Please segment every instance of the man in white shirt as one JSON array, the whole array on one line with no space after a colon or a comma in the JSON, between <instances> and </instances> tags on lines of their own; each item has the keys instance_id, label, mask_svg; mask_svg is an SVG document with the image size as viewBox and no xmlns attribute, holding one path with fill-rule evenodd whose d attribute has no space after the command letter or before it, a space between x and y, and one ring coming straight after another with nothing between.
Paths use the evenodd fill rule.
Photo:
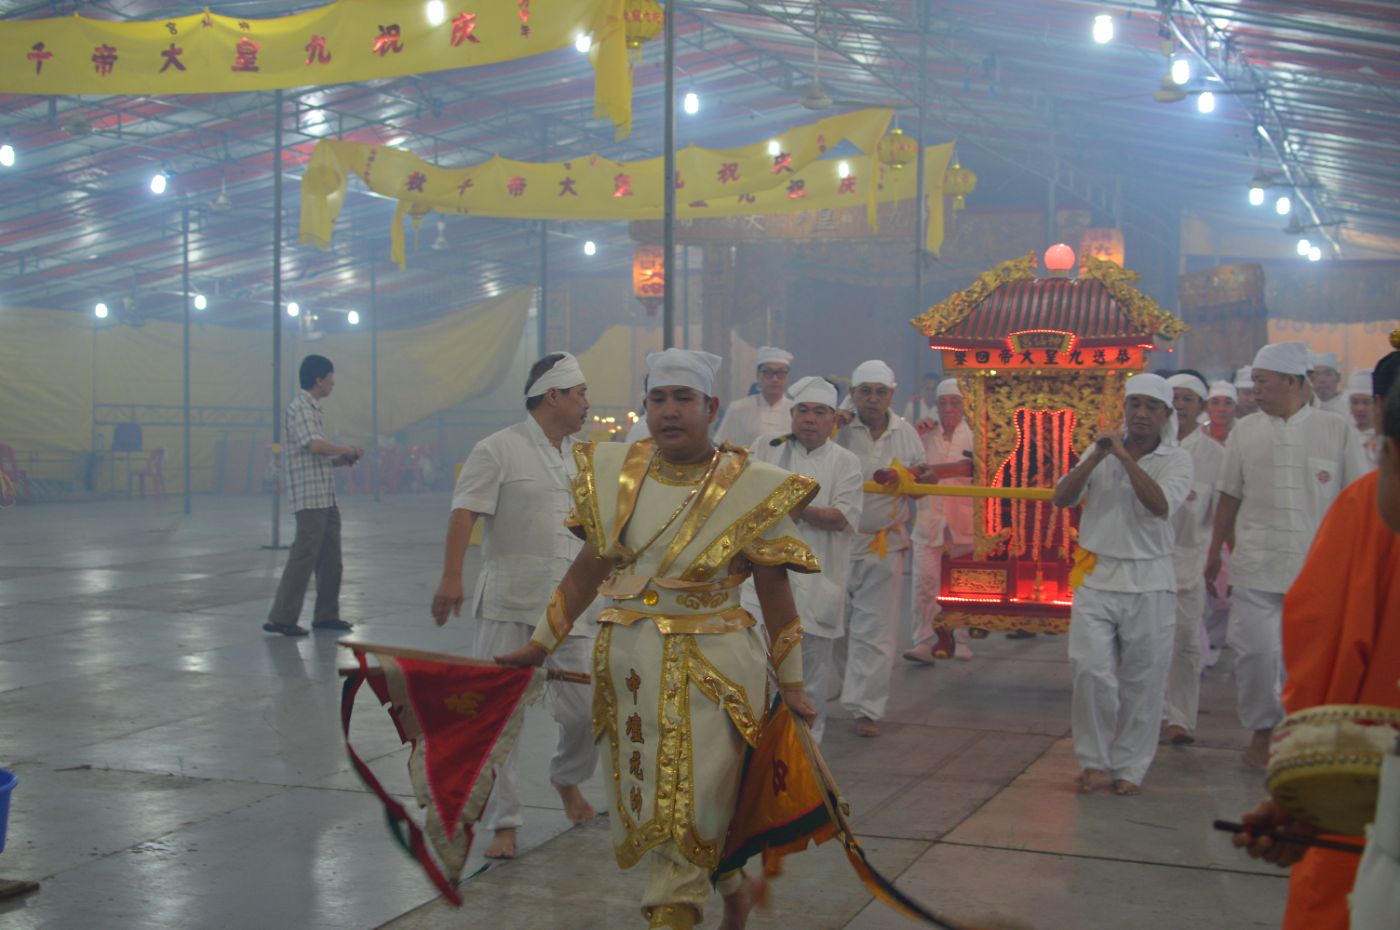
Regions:
<instances>
[{"instance_id":1,"label":"man in white shirt","mask_svg":"<svg viewBox=\"0 0 1400 930\"><path fill-rule=\"evenodd\" d=\"M474 446L462 468L453 495L442 576L430 609L438 626L463 607L462 568L474 524L482 521L482 565L469 610L477 631L472 655L486 660L524 647L552 592L583 545L564 525L571 507L571 481L577 472L572 435L583 427L589 408L585 379L575 357L557 352L533 364L525 389L527 416L522 422L486 437ZM579 789L596 769L597 748L592 735L591 690L576 684L550 681L546 686L546 699L559 726L558 742L550 766L550 779L563 801L566 815L576 824L590 820L595 813ZM523 822L517 788L517 752L513 751L500 771L481 823L495 834L487 858L513 858L517 831ZM552 668L574 672L590 669L593 640L592 624L579 624L546 662Z\"/></svg>"},{"instance_id":2,"label":"man in white shirt","mask_svg":"<svg viewBox=\"0 0 1400 930\"><path fill-rule=\"evenodd\" d=\"M847 587L848 651L841 699L844 708L856 718L858 735L876 737L889 695L892 666L898 641L904 583L904 552L909 546L907 527L909 504L907 497L864 493ZM872 480L895 459L912 468L924 464L924 447L912 425L889 410L896 385L893 370L881 360L868 360L855 368L851 381L856 417L837 433L836 443L853 452L860 461L863 480Z\"/></svg>"},{"instance_id":3,"label":"man in white shirt","mask_svg":"<svg viewBox=\"0 0 1400 930\"><path fill-rule=\"evenodd\" d=\"M760 389L758 394L737 399L730 404L715 435L715 441L750 447L760 436L785 434L790 426L790 411L792 404L785 392L788 384L793 356L780 348L762 345L757 352L757 375Z\"/></svg>"},{"instance_id":4,"label":"man in white shirt","mask_svg":"<svg viewBox=\"0 0 1400 930\"><path fill-rule=\"evenodd\" d=\"M914 600L911 609L913 647L902 653L905 659L927 665L933 665L936 658L947 658L955 654L959 659L970 660L972 656L966 628L960 628L955 635L934 625L941 608L937 600L941 585L942 560L945 552L954 558L964 557L971 552L973 541L973 499L957 497L930 497L919 504L915 522L913 556ZM947 378L936 386L937 424L920 433L928 468L937 469L941 483L967 485L971 483L973 438L964 416L963 398L956 378Z\"/></svg>"},{"instance_id":5,"label":"man in white shirt","mask_svg":"<svg viewBox=\"0 0 1400 930\"><path fill-rule=\"evenodd\" d=\"M822 567L820 574L789 573L788 578L803 626L802 648L805 690L819 711L811 732L820 743L826 719L826 706L835 682L833 645L843 632L846 583L862 505L863 483L860 462L853 453L829 440L836 419L837 391L826 379L814 376L801 379L788 391L792 404L790 434L761 437L754 447L753 458L816 480L821 488L806 508L792 515ZM756 616L760 611L754 584L746 581L741 603Z\"/></svg>"},{"instance_id":6,"label":"man in white shirt","mask_svg":"<svg viewBox=\"0 0 1400 930\"><path fill-rule=\"evenodd\" d=\"M1176 603L1174 644L1165 700L1166 737L1174 746L1193 743L1198 711L1203 646L1201 635L1206 604L1204 570L1206 550L1213 524L1215 487L1224 464L1225 448L1196 426L1209 393L1203 380L1195 372L1181 372L1168 379L1178 423L1177 443L1192 457L1193 481L1185 502L1173 517L1174 541L1173 557L1176 580Z\"/></svg>"},{"instance_id":7,"label":"man in white shirt","mask_svg":"<svg viewBox=\"0 0 1400 930\"><path fill-rule=\"evenodd\" d=\"M1351 418L1358 432L1358 437L1365 455L1371 466L1375 467L1379 460L1379 447L1375 416L1375 399L1373 395L1373 369L1364 368L1354 371L1349 381L1346 394Z\"/></svg>"},{"instance_id":8,"label":"man in white shirt","mask_svg":"<svg viewBox=\"0 0 1400 930\"><path fill-rule=\"evenodd\" d=\"M1155 754L1175 628L1174 516L1190 494L1194 471L1190 454L1178 446L1172 390L1161 376L1141 373L1126 380L1123 432L1104 432L1055 488L1054 505L1063 508L1082 504L1079 543L1087 573L1073 596L1068 651L1073 681L1071 715L1074 749L1082 769L1076 784L1085 793L1111 789L1119 795L1137 795Z\"/></svg>"},{"instance_id":9,"label":"man in white shirt","mask_svg":"<svg viewBox=\"0 0 1400 930\"><path fill-rule=\"evenodd\" d=\"M925 372L922 376L919 391L904 406L902 416L919 430L919 424L924 421L931 421L937 416L937 390L943 378L938 374L933 372Z\"/></svg>"},{"instance_id":10,"label":"man in white shirt","mask_svg":"<svg viewBox=\"0 0 1400 930\"><path fill-rule=\"evenodd\" d=\"M1258 411L1258 406L1254 398L1254 384L1252 378L1252 366L1245 366L1238 369L1235 375L1234 382L1237 394L1236 420Z\"/></svg>"},{"instance_id":11,"label":"man in white shirt","mask_svg":"<svg viewBox=\"0 0 1400 930\"><path fill-rule=\"evenodd\" d=\"M1221 565L1220 547L1232 539L1230 570L1231 596L1228 642L1234 653L1239 720L1254 735L1242 761L1255 768L1267 766L1270 731L1283 718L1281 624L1283 597L1299 571L1323 517L1340 490L1367 470L1355 430L1344 418L1307 406L1304 389L1310 354L1301 342L1264 345L1255 357L1252 374L1259 413L1239 420L1229 437L1205 571L1208 584L1214 582Z\"/></svg>"},{"instance_id":12,"label":"man in white shirt","mask_svg":"<svg viewBox=\"0 0 1400 930\"><path fill-rule=\"evenodd\" d=\"M1323 352L1310 354L1310 369L1308 377L1317 401L1317 407L1345 416L1349 415L1347 396L1340 392L1341 380L1337 353Z\"/></svg>"}]
</instances>

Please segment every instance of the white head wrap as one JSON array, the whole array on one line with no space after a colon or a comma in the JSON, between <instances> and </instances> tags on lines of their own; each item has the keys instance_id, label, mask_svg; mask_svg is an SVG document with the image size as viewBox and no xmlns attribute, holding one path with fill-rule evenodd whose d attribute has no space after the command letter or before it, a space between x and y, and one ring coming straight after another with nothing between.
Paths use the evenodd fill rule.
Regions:
<instances>
[{"instance_id":1,"label":"white head wrap","mask_svg":"<svg viewBox=\"0 0 1400 930\"><path fill-rule=\"evenodd\" d=\"M891 388L897 387L893 370L883 361L876 359L864 361L854 369L851 379L851 386L852 392L860 384L867 383L882 384Z\"/></svg>"},{"instance_id":2,"label":"white head wrap","mask_svg":"<svg viewBox=\"0 0 1400 930\"><path fill-rule=\"evenodd\" d=\"M792 354L780 348L771 346L761 346L757 352L756 366L760 366L775 362L790 366L793 359Z\"/></svg>"},{"instance_id":3,"label":"white head wrap","mask_svg":"<svg viewBox=\"0 0 1400 930\"><path fill-rule=\"evenodd\" d=\"M1318 368L1328 368L1334 371L1339 371L1339 362L1337 354L1332 352L1325 352L1319 353L1309 352L1309 370L1314 370Z\"/></svg>"},{"instance_id":4,"label":"white head wrap","mask_svg":"<svg viewBox=\"0 0 1400 930\"><path fill-rule=\"evenodd\" d=\"M1349 380L1347 395L1353 395L1362 394L1368 396L1374 396L1373 369L1364 368L1353 372Z\"/></svg>"},{"instance_id":5,"label":"white head wrap","mask_svg":"<svg viewBox=\"0 0 1400 930\"><path fill-rule=\"evenodd\" d=\"M1208 399L1209 393L1206 383L1193 374L1185 373L1177 373L1166 379L1169 387L1173 389L1178 388L1185 388L1190 390L1203 400Z\"/></svg>"},{"instance_id":6,"label":"white head wrap","mask_svg":"<svg viewBox=\"0 0 1400 930\"><path fill-rule=\"evenodd\" d=\"M1252 365L1252 369L1261 369L1288 375L1305 376L1310 368L1310 354L1304 343L1294 341L1266 345L1258 350Z\"/></svg>"},{"instance_id":7,"label":"white head wrap","mask_svg":"<svg viewBox=\"0 0 1400 930\"><path fill-rule=\"evenodd\" d=\"M1235 375L1233 383L1236 388L1244 388L1253 389L1254 385L1252 379L1252 366L1245 366L1238 369Z\"/></svg>"},{"instance_id":8,"label":"white head wrap","mask_svg":"<svg viewBox=\"0 0 1400 930\"><path fill-rule=\"evenodd\" d=\"M1169 413L1168 419L1161 429L1160 438L1161 443L1168 446L1177 444L1178 420L1173 404L1174 395L1167 380L1155 374L1144 373L1129 377L1125 384L1125 398L1136 395L1148 397L1162 402L1167 406ZM1124 428L1126 434L1126 422Z\"/></svg>"},{"instance_id":9,"label":"white head wrap","mask_svg":"<svg viewBox=\"0 0 1400 930\"><path fill-rule=\"evenodd\" d=\"M538 378L526 391L527 399L544 395L550 389L567 390L582 384L586 381L578 361L572 354L562 352L562 358L556 361L552 367Z\"/></svg>"},{"instance_id":10,"label":"white head wrap","mask_svg":"<svg viewBox=\"0 0 1400 930\"><path fill-rule=\"evenodd\" d=\"M723 361L721 357L708 352L671 347L662 352L648 353L646 360L648 368L647 383L649 388L666 387L689 387L709 396L714 396L714 379Z\"/></svg>"},{"instance_id":11,"label":"white head wrap","mask_svg":"<svg viewBox=\"0 0 1400 930\"><path fill-rule=\"evenodd\" d=\"M1217 397L1227 397L1234 402L1238 403L1238 393L1236 387L1229 382L1221 380L1212 383L1207 397L1207 400Z\"/></svg>"},{"instance_id":12,"label":"white head wrap","mask_svg":"<svg viewBox=\"0 0 1400 930\"><path fill-rule=\"evenodd\" d=\"M826 405L834 410L837 405L837 389L825 379L818 376L808 376L799 380L790 386L787 393L794 405L802 403Z\"/></svg>"},{"instance_id":13,"label":"white head wrap","mask_svg":"<svg viewBox=\"0 0 1400 930\"><path fill-rule=\"evenodd\" d=\"M940 399L946 396L962 396L957 378L950 378L943 379L938 385L936 391L936 399Z\"/></svg>"}]
</instances>

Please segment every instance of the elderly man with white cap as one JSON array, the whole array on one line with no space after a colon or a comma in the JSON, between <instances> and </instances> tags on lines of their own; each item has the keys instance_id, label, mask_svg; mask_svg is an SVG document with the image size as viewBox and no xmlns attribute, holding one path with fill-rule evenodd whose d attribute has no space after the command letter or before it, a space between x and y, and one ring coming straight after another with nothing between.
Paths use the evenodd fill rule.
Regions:
<instances>
[{"instance_id":1,"label":"elderly man with white cap","mask_svg":"<svg viewBox=\"0 0 1400 930\"><path fill-rule=\"evenodd\" d=\"M1173 554L1176 583L1175 636L1165 702L1166 736L1175 746L1193 742L1197 719L1202 658L1201 633L1206 605L1206 588L1203 572L1213 522L1215 487L1224 463L1224 446L1210 438L1197 424L1210 393L1196 372L1179 372L1166 380L1173 393L1173 405L1178 422L1177 442L1192 457L1193 480L1187 499L1172 519L1175 538Z\"/></svg>"},{"instance_id":2,"label":"elderly man with white cap","mask_svg":"<svg viewBox=\"0 0 1400 930\"><path fill-rule=\"evenodd\" d=\"M841 700L844 708L855 717L859 736L877 737L889 695L892 666L898 643L904 581L904 552L910 544L906 528L910 507L907 497L865 493L847 588L848 650ZM910 468L922 465L925 460L924 446L913 426L889 410L897 382L892 369L882 360L867 360L855 368L851 380L851 397L857 416L837 433L837 443L853 452L860 461L863 478L870 481L896 459Z\"/></svg>"},{"instance_id":3,"label":"elderly man with white cap","mask_svg":"<svg viewBox=\"0 0 1400 930\"><path fill-rule=\"evenodd\" d=\"M789 516L818 493L814 481L753 459L747 450L713 445L709 432L718 408L713 382L722 359L709 353L672 348L648 355L647 419L653 436L637 442L584 444L576 454L579 469L568 526L585 541L583 549L555 588L526 646L496 658L505 665L540 665L565 644L578 617L600 593L610 601L600 615L592 667L594 723L607 745L612 846L620 868L646 862L650 876L641 903L649 927L688 930L698 926L734 811L747 749L759 740L772 673L785 705L810 723L817 713L803 686L802 628L786 573L819 571L819 564ZM724 898L723 927L741 930L754 900L756 885L736 869L714 877L714 886ZM752 574L768 636L760 636L753 617L740 606L740 586Z\"/></svg>"},{"instance_id":4,"label":"elderly man with white cap","mask_svg":"<svg viewBox=\"0 0 1400 930\"><path fill-rule=\"evenodd\" d=\"M521 422L483 438L472 449L459 474L452 499L442 576L430 608L437 625L446 623L451 613L460 616L464 601L462 578L464 559L475 524L482 523L482 564L467 612L476 631L472 655L485 659L524 646L545 604L550 587L561 578L583 546L563 525L570 508L570 486L576 471L573 435L583 427L589 407L585 377L575 356L555 352L533 364L524 390L527 415ZM559 726L558 741L550 766L550 780L563 800L566 814L575 824L590 820L595 813L578 788L594 773L597 761L588 690L568 683L548 682L548 703ZM499 773L481 822L495 834L485 854L488 858L512 858L516 852L516 831L524 822L517 787L518 753L513 750ZM593 644L593 625L579 626L550 660L551 667L575 671L587 668Z\"/></svg>"},{"instance_id":5,"label":"elderly man with white cap","mask_svg":"<svg viewBox=\"0 0 1400 930\"><path fill-rule=\"evenodd\" d=\"M1074 749L1082 770L1075 782L1082 793L1111 790L1120 795L1137 795L1155 754L1174 639L1176 590L1173 518L1190 494L1194 474L1191 455L1178 445L1173 390L1161 376L1140 373L1125 382L1124 429L1103 433L1055 487L1054 505L1063 508L1082 504L1077 573L1084 572L1073 597L1068 647L1072 678L1071 718Z\"/></svg>"},{"instance_id":6,"label":"elderly man with white cap","mask_svg":"<svg viewBox=\"0 0 1400 930\"><path fill-rule=\"evenodd\" d=\"M1260 410L1254 398L1254 386L1251 366L1243 366L1236 371L1233 383L1237 393L1236 420Z\"/></svg>"},{"instance_id":7,"label":"elderly man with white cap","mask_svg":"<svg viewBox=\"0 0 1400 930\"><path fill-rule=\"evenodd\" d=\"M829 439L836 420L837 389L823 377L809 376L794 383L788 393L792 402L791 431L781 436L764 436L754 445L753 458L812 479L821 487L808 506L792 515L822 566L821 574L793 574L789 579L803 624L802 649L806 690L819 712L812 734L820 742L826 718L825 706L835 684L834 643L844 633L844 608L846 585L862 505L863 481L860 462L854 454ZM753 583L744 584L743 605L753 614L760 610Z\"/></svg>"},{"instance_id":8,"label":"elderly man with white cap","mask_svg":"<svg viewBox=\"0 0 1400 930\"><path fill-rule=\"evenodd\" d=\"M792 404L785 392L788 384L793 356L785 350L771 346L763 346L758 349L756 371L760 390L758 394L737 399L730 404L716 434L716 441L746 446L751 446L760 436L784 434L791 424L789 415Z\"/></svg>"},{"instance_id":9,"label":"elderly man with white cap","mask_svg":"<svg viewBox=\"0 0 1400 930\"><path fill-rule=\"evenodd\" d=\"M1238 406L1238 390L1231 382L1221 380L1210 383L1205 406L1206 421L1204 425L1204 434L1223 446L1237 418Z\"/></svg>"},{"instance_id":10,"label":"elderly man with white cap","mask_svg":"<svg viewBox=\"0 0 1400 930\"><path fill-rule=\"evenodd\" d=\"M971 552L973 541L973 502L970 498L948 497L931 497L920 504L915 522L913 556L914 602L911 606L912 646L902 654L905 659L927 665L933 664L935 659L956 656L964 661L972 658L966 628L960 628L955 634L934 625L941 610L937 600L941 584L942 562L945 553L955 558L963 557ZM971 484L973 437L964 417L963 398L956 378L946 378L938 384L936 392L937 424L921 433L927 467L937 469L940 480L950 484Z\"/></svg>"},{"instance_id":11,"label":"elderly man with white cap","mask_svg":"<svg viewBox=\"0 0 1400 930\"><path fill-rule=\"evenodd\" d=\"M1304 386L1310 364L1308 348L1298 341L1262 346L1254 360L1252 377L1261 414L1240 420L1229 436L1205 572L1208 583L1213 583L1221 567L1221 547L1231 541L1231 608L1227 641L1234 652L1239 721L1254 734L1242 761L1260 769L1267 764L1271 730L1283 718L1281 620L1284 595L1300 570L1323 516L1340 491L1367 470L1356 432L1345 419L1306 405Z\"/></svg>"},{"instance_id":12,"label":"elderly man with white cap","mask_svg":"<svg viewBox=\"0 0 1400 930\"><path fill-rule=\"evenodd\" d=\"M1310 367L1308 377L1319 407L1344 416L1349 416L1348 397L1340 392L1341 382L1338 355L1333 352L1311 352L1309 358Z\"/></svg>"},{"instance_id":13,"label":"elderly man with white cap","mask_svg":"<svg viewBox=\"0 0 1400 930\"><path fill-rule=\"evenodd\" d=\"M1358 437L1367 460L1373 468L1379 464L1379 451L1378 434L1375 413L1375 398L1373 394L1373 369L1365 368L1354 371L1349 381L1346 395L1348 400L1350 416L1358 432Z\"/></svg>"}]
</instances>

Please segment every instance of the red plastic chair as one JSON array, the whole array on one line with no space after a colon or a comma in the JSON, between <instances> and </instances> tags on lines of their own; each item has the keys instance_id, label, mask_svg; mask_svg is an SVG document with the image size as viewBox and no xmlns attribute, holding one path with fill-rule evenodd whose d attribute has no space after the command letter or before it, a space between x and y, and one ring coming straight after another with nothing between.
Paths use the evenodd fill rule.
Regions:
<instances>
[{"instance_id":1,"label":"red plastic chair","mask_svg":"<svg viewBox=\"0 0 1400 930\"><path fill-rule=\"evenodd\" d=\"M7 490L0 490L0 503L11 504L21 499L30 500L32 496L26 472L19 468L17 458L12 448L5 444L0 444L0 471L6 479L5 486ZM7 500L12 494L14 499Z\"/></svg>"},{"instance_id":2,"label":"red plastic chair","mask_svg":"<svg viewBox=\"0 0 1400 930\"><path fill-rule=\"evenodd\" d=\"M158 498L163 496L164 491L163 474L163 461L166 451L165 447L153 450L144 467L140 470L130 469L128 475L128 495L132 493L132 485L139 481L140 496L144 498L146 494L146 479L151 478L153 495Z\"/></svg>"}]
</instances>

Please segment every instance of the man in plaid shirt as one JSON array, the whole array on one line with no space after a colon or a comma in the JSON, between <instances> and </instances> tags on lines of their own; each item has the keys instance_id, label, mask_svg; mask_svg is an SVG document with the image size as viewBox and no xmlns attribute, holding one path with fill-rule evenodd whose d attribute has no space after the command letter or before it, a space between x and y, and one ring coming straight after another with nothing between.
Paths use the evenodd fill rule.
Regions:
<instances>
[{"instance_id":1,"label":"man in plaid shirt","mask_svg":"<svg viewBox=\"0 0 1400 930\"><path fill-rule=\"evenodd\" d=\"M312 572L317 580L313 628L346 631L352 627L339 617L338 597L342 572L339 511L335 501L334 466L352 466L363 454L362 448L335 445L324 438L320 403L334 388L334 369L330 360L320 355L307 355L298 370L301 389L286 407L282 447L288 498L296 519L296 534L268 621L263 626L264 631L290 636L305 636L309 631L297 623Z\"/></svg>"}]
</instances>

